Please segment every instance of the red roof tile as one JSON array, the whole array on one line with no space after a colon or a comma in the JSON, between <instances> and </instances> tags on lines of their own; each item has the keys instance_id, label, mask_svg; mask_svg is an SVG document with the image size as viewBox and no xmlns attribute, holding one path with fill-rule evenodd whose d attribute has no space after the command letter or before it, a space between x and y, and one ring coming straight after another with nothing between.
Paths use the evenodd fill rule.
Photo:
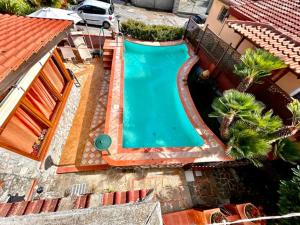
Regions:
<instances>
[{"instance_id":1,"label":"red roof tile","mask_svg":"<svg viewBox=\"0 0 300 225\"><path fill-rule=\"evenodd\" d=\"M236 31L251 40L257 45L262 48L281 58L289 67L297 73L300 74L300 54L299 47L297 47L298 43L288 36L280 32L270 25L259 23L247 21L228 21L228 25Z\"/></svg>"},{"instance_id":2,"label":"red roof tile","mask_svg":"<svg viewBox=\"0 0 300 225\"><path fill-rule=\"evenodd\" d=\"M236 5L231 7L231 13L236 16L240 19L245 20L251 20L257 22L268 24L272 25L275 29L288 36L296 41L300 41L300 4L299 0L251 0L247 1L235 0L233 1L244 2L243 4Z\"/></svg>"},{"instance_id":3,"label":"red roof tile","mask_svg":"<svg viewBox=\"0 0 300 225\"><path fill-rule=\"evenodd\" d=\"M36 53L51 40L62 32L69 28L72 24L72 22L64 20L44 19L39 18L35 18L7 15L0 14L0 84L9 74L9 73L16 70L27 60L35 53Z\"/></svg>"},{"instance_id":4,"label":"red roof tile","mask_svg":"<svg viewBox=\"0 0 300 225\"><path fill-rule=\"evenodd\" d=\"M204 224L202 220L201 221L200 211L199 211L192 209L187 209L189 210L184 210L182 211L169 213L162 216L163 218L163 224L166 225L187 225Z\"/></svg>"}]
</instances>

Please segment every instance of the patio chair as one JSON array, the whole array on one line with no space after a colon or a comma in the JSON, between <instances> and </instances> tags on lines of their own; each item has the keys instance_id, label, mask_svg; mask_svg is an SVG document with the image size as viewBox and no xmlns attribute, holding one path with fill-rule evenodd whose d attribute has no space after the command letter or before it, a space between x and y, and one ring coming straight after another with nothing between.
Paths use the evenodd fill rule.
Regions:
<instances>
[{"instance_id":1,"label":"patio chair","mask_svg":"<svg viewBox=\"0 0 300 225\"><path fill-rule=\"evenodd\" d=\"M75 61L76 59L76 57L73 51L71 46L65 46L61 47L57 47L60 49L62 56L65 61Z\"/></svg>"},{"instance_id":2,"label":"patio chair","mask_svg":"<svg viewBox=\"0 0 300 225\"><path fill-rule=\"evenodd\" d=\"M83 36L71 36L71 37L76 48L82 60L85 62L92 60L92 56L89 49L88 48L85 41Z\"/></svg>"}]
</instances>

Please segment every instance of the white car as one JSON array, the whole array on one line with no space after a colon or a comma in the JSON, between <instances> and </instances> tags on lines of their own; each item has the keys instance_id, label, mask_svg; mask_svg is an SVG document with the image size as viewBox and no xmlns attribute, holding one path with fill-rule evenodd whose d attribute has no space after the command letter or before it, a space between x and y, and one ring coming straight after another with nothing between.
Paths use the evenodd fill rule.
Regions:
<instances>
[{"instance_id":1,"label":"white car","mask_svg":"<svg viewBox=\"0 0 300 225\"><path fill-rule=\"evenodd\" d=\"M94 0L85 0L85 1L81 3L73 9L78 13L78 14L87 24L103 26L103 28L107 29L109 28L113 25L114 17L114 10L112 5L108 3L103 2Z\"/></svg>"}]
</instances>

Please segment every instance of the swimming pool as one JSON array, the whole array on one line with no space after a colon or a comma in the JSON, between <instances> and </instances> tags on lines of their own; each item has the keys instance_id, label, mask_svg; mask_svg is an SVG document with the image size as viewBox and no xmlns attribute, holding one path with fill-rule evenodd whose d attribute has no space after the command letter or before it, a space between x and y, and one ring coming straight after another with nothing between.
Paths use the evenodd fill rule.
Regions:
<instances>
[{"instance_id":1,"label":"swimming pool","mask_svg":"<svg viewBox=\"0 0 300 225\"><path fill-rule=\"evenodd\" d=\"M182 44L171 46L147 46L125 41L124 44L124 84L123 107L123 148L130 148L157 147L173 147L202 146L204 142L192 125L186 114L179 96L177 85L177 75L178 71L185 61L189 58L187 45Z\"/></svg>"}]
</instances>

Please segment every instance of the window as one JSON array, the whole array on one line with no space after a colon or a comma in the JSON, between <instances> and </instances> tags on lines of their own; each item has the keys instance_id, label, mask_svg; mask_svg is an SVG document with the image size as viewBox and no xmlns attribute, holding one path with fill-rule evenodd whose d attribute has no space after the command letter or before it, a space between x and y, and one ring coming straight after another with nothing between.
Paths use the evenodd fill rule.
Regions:
<instances>
[{"instance_id":1,"label":"window","mask_svg":"<svg viewBox=\"0 0 300 225\"><path fill-rule=\"evenodd\" d=\"M114 9L111 5L109 9L108 8L109 15L112 15L114 13Z\"/></svg>"},{"instance_id":2,"label":"window","mask_svg":"<svg viewBox=\"0 0 300 225\"><path fill-rule=\"evenodd\" d=\"M84 6L83 6L79 8L78 7L78 11L82 11L84 13L91 13L91 6L86 5Z\"/></svg>"},{"instance_id":3,"label":"window","mask_svg":"<svg viewBox=\"0 0 300 225\"><path fill-rule=\"evenodd\" d=\"M228 8L224 7L223 7L220 12L217 19L221 22L225 22L224 21L228 15Z\"/></svg>"},{"instance_id":4,"label":"window","mask_svg":"<svg viewBox=\"0 0 300 225\"><path fill-rule=\"evenodd\" d=\"M92 13L95 14L105 15L106 14L106 10L98 7L92 7Z\"/></svg>"},{"instance_id":5,"label":"window","mask_svg":"<svg viewBox=\"0 0 300 225\"><path fill-rule=\"evenodd\" d=\"M79 11L81 11L88 14L97 14L104 15L106 14L106 10L98 7L86 5L81 7L80 6Z\"/></svg>"},{"instance_id":6,"label":"window","mask_svg":"<svg viewBox=\"0 0 300 225\"><path fill-rule=\"evenodd\" d=\"M290 95L292 97L296 99L300 100L300 88L298 88L294 90Z\"/></svg>"},{"instance_id":7,"label":"window","mask_svg":"<svg viewBox=\"0 0 300 225\"><path fill-rule=\"evenodd\" d=\"M39 160L44 150L50 142L45 140L51 140L54 133L55 125L57 124L68 95L71 89L71 79L69 75L62 65L61 59L59 58L58 54L55 50L54 53L41 70L19 103L18 107L16 109L9 117L2 127L0 127L0 146L2 146L18 153L34 159Z\"/></svg>"}]
</instances>

